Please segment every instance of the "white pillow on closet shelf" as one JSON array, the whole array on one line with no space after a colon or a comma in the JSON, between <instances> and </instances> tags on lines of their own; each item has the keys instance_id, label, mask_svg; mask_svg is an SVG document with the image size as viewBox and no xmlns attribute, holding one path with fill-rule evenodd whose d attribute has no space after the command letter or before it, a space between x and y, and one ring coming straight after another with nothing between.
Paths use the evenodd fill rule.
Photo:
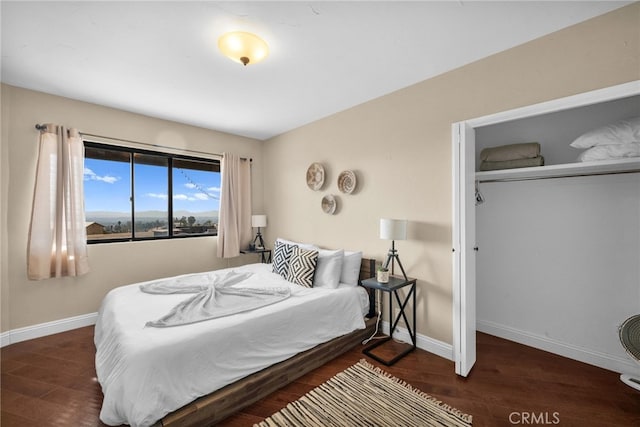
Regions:
<instances>
[{"instance_id":1,"label":"white pillow on closet shelf","mask_svg":"<svg viewBox=\"0 0 640 427\"><path fill-rule=\"evenodd\" d=\"M595 129L584 134L573 141L570 145L571 147L584 149L599 146L610 145L627 144L636 142L640 142L640 116L620 120L614 123Z\"/></svg>"},{"instance_id":2,"label":"white pillow on closet shelf","mask_svg":"<svg viewBox=\"0 0 640 427\"><path fill-rule=\"evenodd\" d=\"M313 288L326 288L333 289L337 288L340 282L344 253L343 249L335 250L324 250L320 249L318 252L318 257L315 274L313 281Z\"/></svg>"},{"instance_id":3,"label":"white pillow on closet shelf","mask_svg":"<svg viewBox=\"0 0 640 427\"><path fill-rule=\"evenodd\" d=\"M344 254L342 269L340 278L340 282L352 286L357 286L359 282L360 270L362 258L362 252L345 251Z\"/></svg>"},{"instance_id":4,"label":"white pillow on closet shelf","mask_svg":"<svg viewBox=\"0 0 640 427\"><path fill-rule=\"evenodd\" d=\"M640 142L633 142L635 143L612 145L605 145L593 147L581 153L578 158L578 161L583 162L605 160L619 159L623 158L640 157Z\"/></svg>"}]
</instances>

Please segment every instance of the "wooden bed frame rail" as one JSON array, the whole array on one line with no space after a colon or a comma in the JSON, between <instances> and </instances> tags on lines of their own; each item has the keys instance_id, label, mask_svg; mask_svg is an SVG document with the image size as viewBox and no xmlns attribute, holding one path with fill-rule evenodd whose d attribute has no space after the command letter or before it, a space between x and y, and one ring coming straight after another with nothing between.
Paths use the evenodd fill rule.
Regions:
<instances>
[{"instance_id":1,"label":"wooden bed frame rail","mask_svg":"<svg viewBox=\"0 0 640 427\"><path fill-rule=\"evenodd\" d=\"M211 394L204 396L169 414L152 426L155 427L198 427L215 425L229 416L254 403L358 345L374 332L376 323L375 312L375 291L369 292L370 308L365 328L337 338L308 350L282 362L278 363L246 377ZM375 276L375 260L363 258L360 273L360 281Z\"/></svg>"}]
</instances>

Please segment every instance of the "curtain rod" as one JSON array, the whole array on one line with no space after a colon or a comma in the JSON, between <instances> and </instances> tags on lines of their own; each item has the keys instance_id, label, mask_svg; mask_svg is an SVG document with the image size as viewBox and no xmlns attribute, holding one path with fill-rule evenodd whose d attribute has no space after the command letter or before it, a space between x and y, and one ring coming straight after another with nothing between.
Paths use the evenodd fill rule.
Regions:
<instances>
[{"instance_id":1,"label":"curtain rod","mask_svg":"<svg viewBox=\"0 0 640 427\"><path fill-rule=\"evenodd\" d=\"M200 151L181 148L170 147L157 144L153 144L130 140L120 138L116 138L107 136L88 133L80 132L81 136L95 137L100 138L137 144L150 147L184 151L186 152L199 154L210 155L216 155L222 157L222 154L216 153L212 153ZM35 127L38 131L42 131L46 130L46 125L36 124ZM241 160L247 160L251 162L254 160L251 158L241 158Z\"/></svg>"},{"instance_id":2,"label":"curtain rod","mask_svg":"<svg viewBox=\"0 0 640 427\"><path fill-rule=\"evenodd\" d=\"M631 170L618 171L596 172L592 173L576 174L570 174L556 175L537 177L509 178L485 179L487 180L479 179L476 181L479 183L488 183L505 182L528 181L532 180L553 179L560 178L583 177L593 176L608 175L622 174L631 173L636 173L640 172L640 169L629 169Z\"/></svg>"}]
</instances>

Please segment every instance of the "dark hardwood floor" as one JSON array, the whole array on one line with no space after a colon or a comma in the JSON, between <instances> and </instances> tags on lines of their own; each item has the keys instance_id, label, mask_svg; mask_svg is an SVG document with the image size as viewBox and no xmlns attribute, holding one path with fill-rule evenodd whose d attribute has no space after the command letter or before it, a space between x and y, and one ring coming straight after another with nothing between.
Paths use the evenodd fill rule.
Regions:
<instances>
[{"instance_id":1,"label":"dark hardwood floor","mask_svg":"<svg viewBox=\"0 0 640 427\"><path fill-rule=\"evenodd\" d=\"M394 365L383 369L442 401L472 415L474 426L542 425L581 426L640 426L640 393L623 384L615 373L484 334L478 333L478 361L467 379L455 376L453 363L421 350L413 352ZM1 349L1 414L0 423L1 427L62 426L105 426L98 419L102 398L100 387L95 378L94 361L93 326L11 345ZM358 361L363 355L358 347L226 420L224 426L251 426Z\"/></svg>"}]
</instances>

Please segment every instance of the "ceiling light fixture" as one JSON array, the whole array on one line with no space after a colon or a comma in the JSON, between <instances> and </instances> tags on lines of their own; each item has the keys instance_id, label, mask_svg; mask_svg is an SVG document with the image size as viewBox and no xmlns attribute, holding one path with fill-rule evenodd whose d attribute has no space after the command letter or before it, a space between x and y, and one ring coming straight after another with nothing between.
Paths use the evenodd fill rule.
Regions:
<instances>
[{"instance_id":1,"label":"ceiling light fixture","mask_svg":"<svg viewBox=\"0 0 640 427\"><path fill-rule=\"evenodd\" d=\"M254 64L266 58L269 52L269 48L265 41L253 34L245 32L230 32L221 36L218 41L218 46L222 53L234 61L241 63L246 66L248 63Z\"/></svg>"}]
</instances>

